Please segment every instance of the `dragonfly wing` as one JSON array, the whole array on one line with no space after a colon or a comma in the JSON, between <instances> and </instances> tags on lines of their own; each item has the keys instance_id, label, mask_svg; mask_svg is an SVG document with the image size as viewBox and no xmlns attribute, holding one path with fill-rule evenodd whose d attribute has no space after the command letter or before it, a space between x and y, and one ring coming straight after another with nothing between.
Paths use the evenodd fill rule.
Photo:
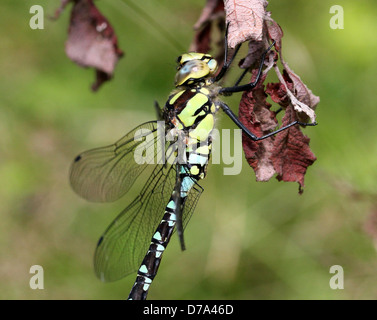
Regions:
<instances>
[{"instance_id":1,"label":"dragonfly wing","mask_svg":"<svg viewBox=\"0 0 377 320\"><path fill-rule=\"evenodd\" d=\"M183 228L185 229L193 213L201 195L204 189L196 182L190 190L183 204L182 215L182 220Z\"/></svg>"},{"instance_id":2,"label":"dragonfly wing","mask_svg":"<svg viewBox=\"0 0 377 320\"><path fill-rule=\"evenodd\" d=\"M114 281L122 278L138 269L149 247L152 237L164 214L167 205L175 186L176 180L176 171L174 165L166 166L158 165L154 170L139 196L125 209L121 212L108 228L100 239L97 246L94 259L95 271L98 277L104 281ZM182 205L182 214L183 226L185 227L190 219L201 194L203 190L198 184L194 184Z\"/></svg>"},{"instance_id":3,"label":"dragonfly wing","mask_svg":"<svg viewBox=\"0 0 377 320\"><path fill-rule=\"evenodd\" d=\"M174 188L176 173L174 166L157 165L140 194L127 208L123 210L108 228L100 239L97 246L94 259L95 271L98 277L104 281L115 281L137 270L145 255L150 244L151 239L164 214L166 206Z\"/></svg>"},{"instance_id":4,"label":"dragonfly wing","mask_svg":"<svg viewBox=\"0 0 377 320\"><path fill-rule=\"evenodd\" d=\"M117 200L129 190L137 178L145 169L149 163L155 163L159 148L157 145L160 140L157 135L158 124L155 120L143 124L137 127L115 143L111 145L86 151L76 157L71 166L70 173L70 182L72 187L75 192L87 200L101 202L109 202Z\"/></svg>"}]
</instances>

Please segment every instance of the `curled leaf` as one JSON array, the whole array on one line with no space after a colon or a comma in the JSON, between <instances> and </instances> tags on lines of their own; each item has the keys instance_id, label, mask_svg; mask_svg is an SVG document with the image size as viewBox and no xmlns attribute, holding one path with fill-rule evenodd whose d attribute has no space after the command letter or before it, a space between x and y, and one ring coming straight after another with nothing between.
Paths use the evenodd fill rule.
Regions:
<instances>
[{"instance_id":1,"label":"curled leaf","mask_svg":"<svg viewBox=\"0 0 377 320\"><path fill-rule=\"evenodd\" d=\"M267 5L267 0L224 0L224 3L226 15L226 20L229 24L228 41L228 46L234 49L237 45L249 40L261 41L263 33L263 25L265 14L265 9Z\"/></svg>"},{"instance_id":2,"label":"curled leaf","mask_svg":"<svg viewBox=\"0 0 377 320\"><path fill-rule=\"evenodd\" d=\"M263 75L256 87L242 96L239 112L239 117L246 127L259 138L277 129L276 113L270 110L271 106L266 100L267 95L281 107L281 111L286 113L282 119L281 127L288 125L295 121L306 122L315 122L315 108L319 100L303 82L288 66L282 57L282 40L283 32L279 25L267 14L265 24L265 37L271 41L275 41L275 48L278 52L270 52ZM316 159L309 147L309 139L301 131L299 125L295 125L273 136L260 141L253 141L243 135L243 146L246 158L248 162L255 172L257 181L266 181L276 174L278 180L299 182L301 192L304 185L304 176L307 169ZM254 76L260 64L261 57L267 46L267 42L249 41L249 53L240 65L242 68L251 69ZM280 82L269 83L265 88L262 84L266 77L267 72L273 68ZM275 63L279 58L283 66L282 74ZM271 123L265 127L261 130L261 123Z\"/></svg>"},{"instance_id":3,"label":"curled leaf","mask_svg":"<svg viewBox=\"0 0 377 320\"><path fill-rule=\"evenodd\" d=\"M209 23L217 18L218 18L219 12L222 17L223 15L224 9L224 5L222 0L207 0L206 4L202 11L201 15L197 22L195 23L194 28L196 30L200 29L200 28Z\"/></svg>"},{"instance_id":4,"label":"curled leaf","mask_svg":"<svg viewBox=\"0 0 377 320\"><path fill-rule=\"evenodd\" d=\"M280 82L284 87L286 91L286 94L298 115L300 121L305 122L310 121L315 123L315 114L314 110L319 102L319 97L314 95L310 89L306 86L298 75L293 72L293 71L283 59L282 48L282 42L283 32L281 28L268 14L266 17L266 28L268 37L273 41L275 41L275 49L278 51L280 60L283 66L283 73L282 75L277 65L274 68Z\"/></svg>"},{"instance_id":5,"label":"curled leaf","mask_svg":"<svg viewBox=\"0 0 377 320\"><path fill-rule=\"evenodd\" d=\"M274 112L270 110L271 105L266 100L267 96L263 84L266 74L264 74L261 80L254 89L243 93L240 104L239 113L239 118L246 128L254 134L259 137L267 134L277 126L277 120ZM268 181L276 173L273 164L270 158L274 147L274 143L272 139L266 139L256 142L250 139L244 134L242 140L245 156L249 164L255 171L257 181ZM257 73L254 72L254 79Z\"/></svg>"},{"instance_id":6,"label":"curled leaf","mask_svg":"<svg viewBox=\"0 0 377 320\"><path fill-rule=\"evenodd\" d=\"M293 126L277 134L274 140L274 147L270 158L276 171L278 180L294 182L298 182L300 186L300 194L304 185L304 177L308 166L312 165L316 159L309 146L310 139L303 134L298 126ZM285 126L297 120L297 116L291 104L287 108L284 116L282 120L282 126Z\"/></svg>"},{"instance_id":7,"label":"curled leaf","mask_svg":"<svg viewBox=\"0 0 377 320\"><path fill-rule=\"evenodd\" d=\"M265 50L265 45L262 41L258 41L250 40L248 45L249 47L248 52L246 57L241 60L240 65L239 63L240 68L247 69L254 65L255 63L260 61L260 58Z\"/></svg>"},{"instance_id":8,"label":"curled leaf","mask_svg":"<svg viewBox=\"0 0 377 320\"><path fill-rule=\"evenodd\" d=\"M102 83L112 78L115 66L123 53L118 47L118 42L113 28L107 19L101 13L94 4L92 0L62 0L62 5L56 12L55 16L58 17L65 6L70 2L74 2L71 14L68 35L68 39L65 47L67 56L79 65L83 67L93 67L96 71L96 81L91 88L96 91Z\"/></svg>"},{"instance_id":9,"label":"curled leaf","mask_svg":"<svg viewBox=\"0 0 377 320\"><path fill-rule=\"evenodd\" d=\"M268 35L268 38L275 42L275 49L280 52L281 50L282 44L281 40L284 34L282 28L271 18L271 14L270 12L266 12L265 21L265 23Z\"/></svg>"},{"instance_id":10,"label":"curled leaf","mask_svg":"<svg viewBox=\"0 0 377 320\"><path fill-rule=\"evenodd\" d=\"M254 141L243 135L243 147L246 159L255 172L257 181L267 181L277 174L277 179L285 181L298 182L300 186L300 193L304 185L304 177L308 166L314 163L316 158L309 148L310 139L303 134L297 125L289 128L281 132L276 135L260 141ZM274 101L282 105L288 104L282 122L281 126L285 126L297 120L297 115L293 107L290 103L283 85L279 83L277 84L268 84L268 89L265 89L262 83L267 74L264 74L257 86L252 90L243 94L240 105L239 113L239 117L242 123L253 133L259 137L267 134L276 129L277 125L276 113L270 110L271 106L266 100L268 92Z\"/></svg>"},{"instance_id":11,"label":"curled leaf","mask_svg":"<svg viewBox=\"0 0 377 320\"><path fill-rule=\"evenodd\" d=\"M213 24L209 23L197 31L194 37L194 39L190 47L189 51L191 51L203 53L208 53L211 49L211 35L212 25Z\"/></svg>"},{"instance_id":12,"label":"curled leaf","mask_svg":"<svg viewBox=\"0 0 377 320\"><path fill-rule=\"evenodd\" d=\"M300 121L306 122L310 119L311 122L315 122L315 112L316 107L320 100L318 96L315 96L312 92L303 82L298 75L297 75L289 68L287 63L281 59L284 67L283 73L283 77L287 86L290 82L292 84L292 88L287 92L295 109L298 114ZM279 80L280 78L278 74Z\"/></svg>"},{"instance_id":13,"label":"curled leaf","mask_svg":"<svg viewBox=\"0 0 377 320\"><path fill-rule=\"evenodd\" d=\"M297 113L301 113L300 120L304 122L309 118L311 122L315 122L315 114L314 109L319 101L319 97L313 95L309 89L305 86L299 77L292 72L291 73L295 82L292 79L285 68L284 71L287 81L285 80L278 67L274 66L275 70L280 82L284 87L292 105ZM309 102L309 105L302 101L298 97L298 93L300 93L300 98L305 101ZM292 84L292 88L290 91L288 83L290 82ZM302 89L297 91L296 88Z\"/></svg>"},{"instance_id":14,"label":"curled leaf","mask_svg":"<svg viewBox=\"0 0 377 320\"><path fill-rule=\"evenodd\" d=\"M225 25L224 20L224 5L222 0L207 0L205 7L203 8L202 13L200 17L194 26L195 34L193 41L190 46L189 51L199 52L203 53L207 53L211 50L211 46L212 34L217 27L222 34ZM224 51L223 44L223 40L219 44L222 53Z\"/></svg>"}]
</instances>

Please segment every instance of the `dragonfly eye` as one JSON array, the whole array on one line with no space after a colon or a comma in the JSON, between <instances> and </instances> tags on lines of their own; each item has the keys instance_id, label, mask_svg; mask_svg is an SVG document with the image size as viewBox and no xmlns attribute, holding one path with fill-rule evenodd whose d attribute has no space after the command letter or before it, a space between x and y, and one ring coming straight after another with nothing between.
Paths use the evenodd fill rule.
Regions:
<instances>
[{"instance_id":1,"label":"dragonfly eye","mask_svg":"<svg viewBox=\"0 0 377 320\"><path fill-rule=\"evenodd\" d=\"M175 82L176 86L178 86L183 85L189 81L191 81L191 83L196 83L200 81L211 73L208 66L206 62L200 60L194 59L196 60L191 60L184 63L179 70L176 75Z\"/></svg>"},{"instance_id":2,"label":"dragonfly eye","mask_svg":"<svg viewBox=\"0 0 377 320\"><path fill-rule=\"evenodd\" d=\"M185 66L187 63L187 61L184 62L179 64L178 64L176 68L178 71L182 69L183 68L185 68Z\"/></svg>"},{"instance_id":3,"label":"dragonfly eye","mask_svg":"<svg viewBox=\"0 0 377 320\"><path fill-rule=\"evenodd\" d=\"M214 59L210 59L212 60L209 60L207 64L211 72L212 73L216 71L217 69L217 65L218 67L217 61Z\"/></svg>"}]
</instances>

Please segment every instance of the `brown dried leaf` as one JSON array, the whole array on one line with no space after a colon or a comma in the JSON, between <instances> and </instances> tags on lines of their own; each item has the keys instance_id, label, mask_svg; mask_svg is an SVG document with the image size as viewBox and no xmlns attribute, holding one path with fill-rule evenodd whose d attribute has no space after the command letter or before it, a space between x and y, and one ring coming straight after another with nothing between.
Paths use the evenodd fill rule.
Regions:
<instances>
[{"instance_id":1,"label":"brown dried leaf","mask_svg":"<svg viewBox=\"0 0 377 320\"><path fill-rule=\"evenodd\" d=\"M191 51L203 53L208 53L211 49L211 44L210 46L211 40L211 34L212 24L209 23L196 32L193 43L192 44L189 51Z\"/></svg>"},{"instance_id":2,"label":"brown dried leaf","mask_svg":"<svg viewBox=\"0 0 377 320\"><path fill-rule=\"evenodd\" d=\"M281 40L284 34L282 29L281 28L271 17L271 13L267 11L265 18L265 23L269 39L276 42L275 45L275 49L280 52L282 44Z\"/></svg>"},{"instance_id":3,"label":"brown dried leaf","mask_svg":"<svg viewBox=\"0 0 377 320\"><path fill-rule=\"evenodd\" d=\"M283 59L282 50L282 42L283 32L280 26L268 14L266 17L266 27L269 38L276 41L275 48L279 53L281 63L283 64L283 76L277 66L275 66L276 73L280 81L285 87L287 95L299 116L299 120L303 122L309 122L307 121L315 122L315 113L314 111L316 106L319 102L319 97L314 95L302 81L298 75L293 72L293 71Z\"/></svg>"},{"instance_id":4,"label":"brown dried leaf","mask_svg":"<svg viewBox=\"0 0 377 320\"><path fill-rule=\"evenodd\" d=\"M93 91L97 91L102 84L107 81L111 80L112 76L110 74L97 69L96 70L96 79L95 83L92 84L91 88Z\"/></svg>"},{"instance_id":5,"label":"brown dried leaf","mask_svg":"<svg viewBox=\"0 0 377 320\"><path fill-rule=\"evenodd\" d=\"M234 49L237 45L249 40L261 41L263 33L263 25L265 14L265 8L267 5L267 0L224 0L226 16L226 20L229 24L228 41L228 46Z\"/></svg>"},{"instance_id":6,"label":"brown dried leaf","mask_svg":"<svg viewBox=\"0 0 377 320\"><path fill-rule=\"evenodd\" d=\"M266 31L265 35L271 42L275 41L275 48L280 54L270 52L269 60L259 83L251 92L244 94L240 104L239 115L245 125L249 122L246 128L260 137L276 129L276 122L275 113L270 110L270 104L260 98L258 103L255 98L269 95L274 102L279 104L285 112L281 127L285 126L297 120L307 122L308 118L315 122L314 109L319 100L305 85L301 80L288 66L282 59L282 40L283 32L278 24L266 15ZM312 164L316 159L309 147L309 138L302 134L299 126L295 125L290 128L264 140L256 142L252 141L244 136L243 147L248 161L256 173L257 181L265 181L269 179L277 172L277 180L290 181L295 181L299 183L301 192L304 185L304 176L308 166ZM261 56L267 45L267 41L260 45L254 41L249 44L249 52L240 67L247 68L254 68L253 74L255 74L260 62ZM260 84L265 80L265 74L273 67L279 79L278 83L267 84L266 89ZM275 126L271 125L266 131L258 130L260 123L270 118L274 120ZM273 63L279 56L285 69L282 74L277 66ZM265 113L254 113L258 108L265 108Z\"/></svg>"},{"instance_id":7,"label":"brown dried leaf","mask_svg":"<svg viewBox=\"0 0 377 320\"><path fill-rule=\"evenodd\" d=\"M303 134L298 126L293 126L277 134L274 140L274 150L271 157L274 167L278 175L276 179L285 181L298 182L300 186L300 191L301 193L304 186L304 177L308 166L312 165L316 159L309 146L310 139ZM285 126L297 120L297 116L292 106L291 105L287 107L286 112L282 120L282 126Z\"/></svg>"},{"instance_id":8,"label":"brown dried leaf","mask_svg":"<svg viewBox=\"0 0 377 320\"><path fill-rule=\"evenodd\" d=\"M202 11L201 15L197 22L195 24L193 29L197 30L201 28L215 19L218 12L223 12L224 10L224 5L222 0L207 0L207 2L205 6Z\"/></svg>"},{"instance_id":9,"label":"brown dried leaf","mask_svg":"<svg viewBox=\"0 0 377 320\"><path fill-rule=\"evenodd\" d=\"M314 111L320 100L320 98L312 93L312 91L306 86L298 75L294 73L292 69L290 69L287 63L281 58L282 63L284 67L283 76L289 88L289 83L293 84L290 90L300 103L296 103L292 99L296 111L299 112L299 117L300 121L305 122L309 121L308 117L313 123L315 120L315 113ZM303 111L304 115L300 114Z\"/></svg>"},{"instance_id":10,"label":"brown dried leaf","mask_svg":"<svg viewBox=\"0 0 377 320\"><path fill-rule=\"evenodd\" d=\"M271 98L274 102L279 104L282 108L286 109L290 103L290 100L287 94L287 91L282 83L278 82L279 83L268 83L266 87L266 92Z\"/></svg>"},{"instance_id":11,"label":"brown dried leaf","mask_svg":"<svg viewBox=\"0 0 377 320\"><path fill-rule=\"evenodd\" d=\"M205 53L209 52L211 49L212 31L217 27L222 32L224 28L224 5L222 0L207 0L207 2L198 21L195 23L194 28L196 32L193 40L190 46L189 51ZM224 52L223 45L223 40L220 45L220 46Z\"/></svg>"},{"instance_id":12,"label":"brown dried leaf","mask_svg":"<svg viewBox=\"0 0 377 320\"><path fill-rule=\"evenodd\" d=\"M260 58L265 50L266 50L265 45L262 41L254 41L250 40L248 45L249 47L247 56L243 59L239 66L241 67L239 68L245 69L249 68L252 66L257 62L259 62Z\"/></svg>"},{"instance_id":13,"label":"brown dried leaf","mask_svg":"<svg viewBox=\"0 0 377 320\"><path fill-rule=\"evenodd\" d=\"M259 62L262 55L268 46L266 41L262 41L250 40L248 45L249 49L247 54L245 58L241 60L240 68L246 69L252 67L255 63ZM265 20L267 33L264 34L264 37L268 37L271 41L275 41L275 46L274 44L275 49L280 50L281 44L281 37L283 36L283 32L280 27L275 21L270 18L271 13L266 10L264 17ZM276 53L275 60L279 59L278 58Z\"/></svg>"},{"instance_id":14,"label":"brown dried leaf","mask_svg":"<svg viewBox=\"0 0 377 320\"><path fill-rule=\"evenodd\" d=\"M96 81L91 88L96 91L102 83L111 79L114 71L115 66L123 53L118 47L117 39L114 30L109 22L101 13L94 4L92 0L72 0L74 3L71 13L70 24L68 34L68 39L66 43L66 53L68 57L82 67L91 67L96 69ZM56 15L68 3L67 0L63 0L62 7L58 10Z\"/></svg>"},{"instance_id":15,"label":"brown dried leaf","mask_svg":"<svg viewBox=\"0 0 377 320\"><path fill-rule=\"evenodd\" d=\"M264 74L261 80L253 90L243 93L240 104L239 111L239 119L246 127L250 131L258 137L262 136L268 133L277 126L277 120L274 112L270 110L271 105L266 100L267 96L265 93L263 82L267 74ZM272 139L267 139L255 142L250 139L243 134L243 139L242 139L245 156L249 164L255 171L257 181L267 181L276 173L272 162L270 156L273 151L274 143ZM254 79L257 72L254 70Z\"/></svg>"},{"instance_id":16,"label":"brown dried leaf","mask_svg":"<svg viewBox=\"0 0 377 320\"><path fill-rule=\"evenodd\" d=\"M313 108L317 105L315 104L314 106L308 105L300 101L293 92L295 92L294 84L291 78L287 77L287 73L285 73L287 80L290 80L290 83L293 84L293 90L289 88L288 82L283 76L280 72L279 68L275 65L274 68L279 80L284 86L291 103L297 113L300 114L300 120L304 122L307 121L307 118L310 118L311 122L315 122L315 117L316 119L315 113ZM311 91L306 87L298 76L295 76L296 84L300 83L299 87L303 88L305 86L307 90L309 90L312 97L312 101L318 103L320 98L312 95Z\"/></svg>"}]
</instances>

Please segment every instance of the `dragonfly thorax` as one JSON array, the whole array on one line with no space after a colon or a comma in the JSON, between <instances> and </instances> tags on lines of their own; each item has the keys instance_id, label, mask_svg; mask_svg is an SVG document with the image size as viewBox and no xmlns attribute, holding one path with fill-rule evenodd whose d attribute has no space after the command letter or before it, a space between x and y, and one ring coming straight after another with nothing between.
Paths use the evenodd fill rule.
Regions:
<instances>
[{"instance_id":1,"label":"dragonfly thorax","mask_svg":"<svg viewBox=\"0 0 377 320\"><path fill-rule=\"evenodd\" d=\"M191 131L190 136L197 138L202 141L208 137L214 127L215 119L215 115L219 109L219 107L216 99L214 100L212 96L212 86L205 87L199 86L192 88L186 86L174 90L170 95L165 105L163 112L165 120L169 128L174 128L185 131L187 134ZM204 130L204 137L199 137L193 132L200 131ZM217 88L215 85L213 91Z\"/></svg>"}]
</instances>

